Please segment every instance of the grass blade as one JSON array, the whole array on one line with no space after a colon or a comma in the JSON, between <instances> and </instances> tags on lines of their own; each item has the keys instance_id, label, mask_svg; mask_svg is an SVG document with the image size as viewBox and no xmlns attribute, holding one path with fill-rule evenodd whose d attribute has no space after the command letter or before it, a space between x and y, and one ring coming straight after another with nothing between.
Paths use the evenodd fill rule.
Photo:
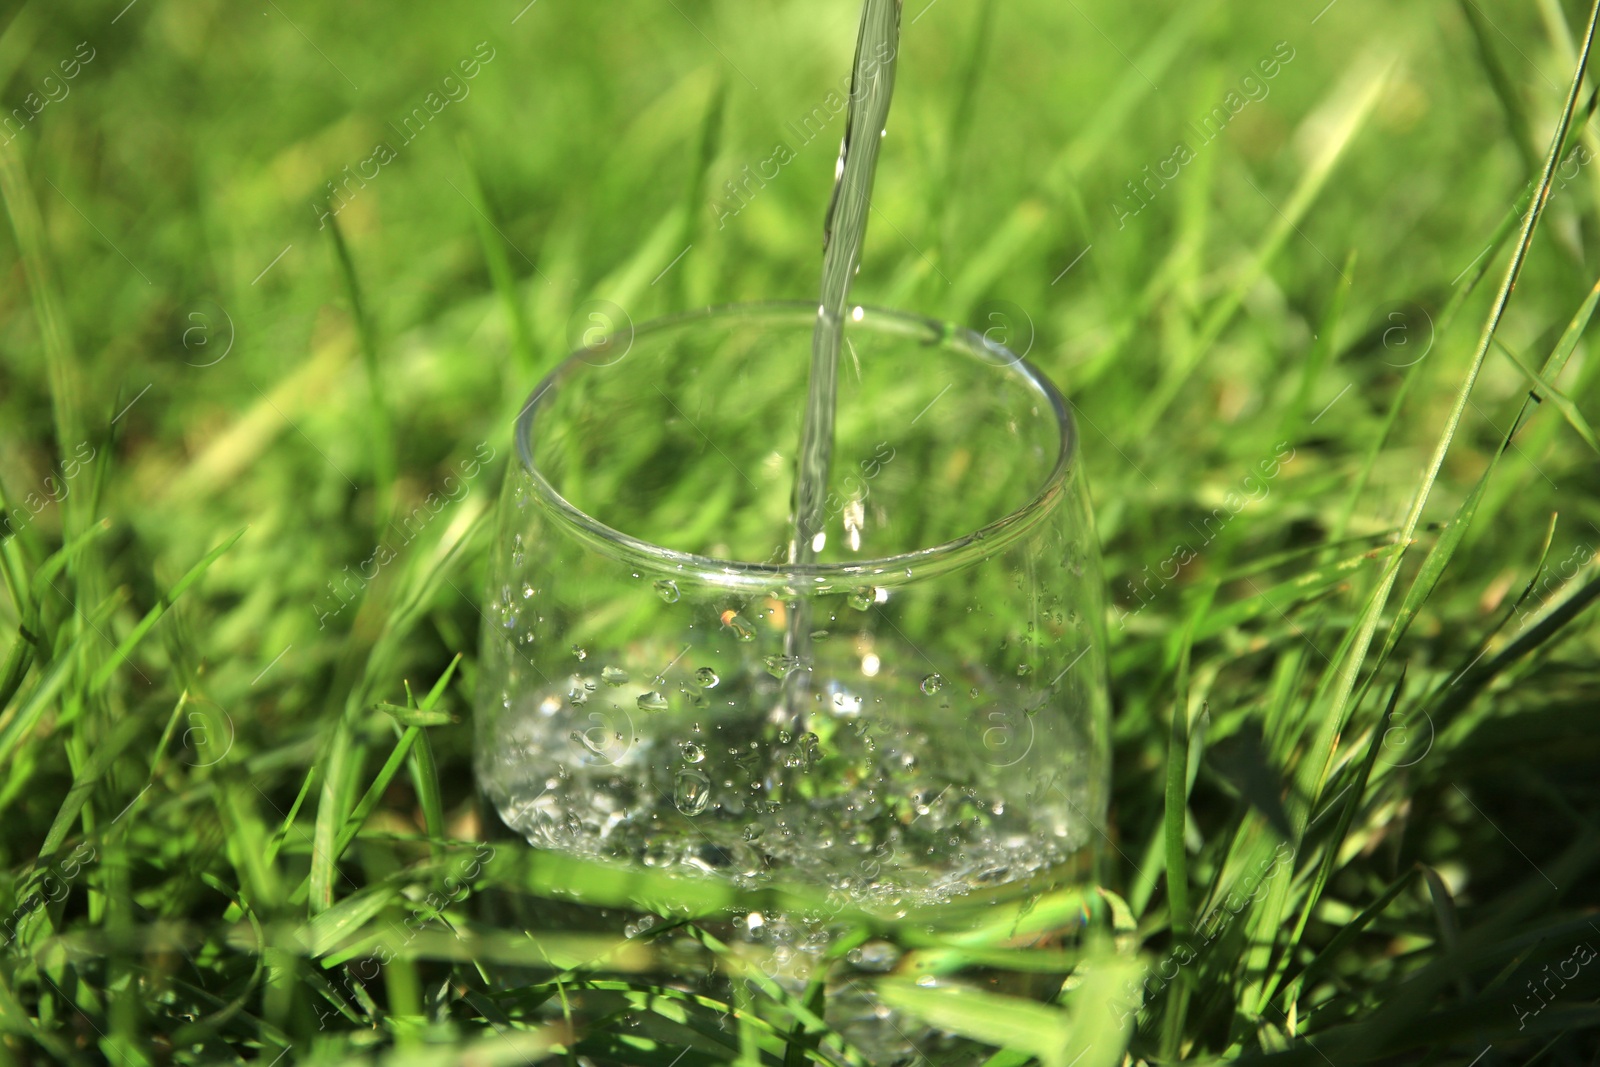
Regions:
<instances>
[{"instance_id":1,"label":"grass blade","mask_svg":"<svg viewBox=\"0 0 1600 1067\"><path fill-rule=\"evenodd\" d=\"M1294 929L1283 945L1278 968L1254 998L1254 1014L1259 1015L1264 1012L1293 956L1316 905L1337 863L1340 849L1352 826L1386 736L1403 688L1405 679L1403 674L1395 684L1384 712L1373 732L1366 756L1354 780L1348 787L1349 797L1341 811L1339 822L1322 846L1324 853L1302 907Z\"/></svg>"},{"instance_id":2,"label":"grass blade","mask_svg":"<svg viewBox=\"0 0 1600 1067\"><path fill-rule=\"evenodd\" d=\"M1598 0L1591 12L1578 64L1546 158L1540 182L1504 278L1482 330L1470 364L1402 526L1399 543L1354 632L1354 645L1336 669L1334 688L1309 757L1302 764L1296 780L1295 829L1303 832L1312 804L1320 794L1349 706L1349 699L1393 585L1397 579L1402 558L1409 547L1470 398L1494 336L1502 320L1532 244L1533 235L1549 197L1555 169L1572 122L1594 38L1600 4Z\"/></svg>"},{"instance_id":3,"label":"grass blade","mask_svg":"<svg viewBox=\"0 0 1600 1067\"><path fill-rule=\"evenodd\" d=\"M1537 172L1540 160L1524 105L1512 80L1493 45L1487 20L1473 0L1459 0L1459 6L1470 28L1481 64L1504 114L1508 130L1529 174Z\"/></svg>"},{"instance_id":4,"label":"grass blade","mask_svg":"<svg viewBox=\"0 0 1600 1067\"><path fill-rule=\"evenodd\" d=\"M68 648L54 659L50 667L18 706L0 716L0 765L7 765L16 749L31 731L51 702L65 685L74 670L80 653L94 642L102 639L96 629L124 599L119 592L109 598L86 616L90 625L79 631Z\"/></svg>"},{"instance_id":5,"label":"grass blade","mask_svg":"<svg viewBox=\"0 0 1600 1067\"><path fill-rule=\"evenodd\" d=\"M9 135L0 146L0 195L4 200L16 239L42 339L50 383L52 407L59 454L63 458L83 437L76 405L80 389L77 362L68 321L50 264L45 225L16 147L16 138ZM70 536L79 533L77 507L63 504L65 526Z\"/></svg>"},{"instance_id":6,"label":"grass blade","mask_svg":"<svg viewBox=\"0 0 1600 1067\"><path fill-rule=\"evenodd\" d=\"M1239 310L1251 289L1256 285L1320 195L1335 170L1381 100L1395 63L1391 61L1378 71L1356 74L1363 80L1336 90L1329 104L1335 115L1329 131L1320 138L1318 156L1307 166L1282 209L1275 207L1274 223L1224 297L1212 307L1196 335L1166 369L1150 401L1142 409L1134 436L1144 436L1159 422Z\"/></svg>"},{"instance_id":7,"label":"grass blade","mask_svg":"<svg viewBox=\"0 0 1600 1067\"><path fill-rule=\"evenodd\" d=\"M352 314L370 390L369 415L371 422L371 444L378 498L375 525L381 532L394 508L397 471L396 444L381 368L376 327L365 303L354 261L335 213L326 216L340 276L351 304Z\"/></svg>"},{"instance_id":8,"label":"grass blade","mask_svg":"<svg viewBox=\"0 0 1600 1067\"><path fill-rule=\"evenodd\" d=\"M117 648L111 660L101 666L89 683L89 691L97 691L103 687L115 671L144 637L186 591L197 582L217 559L233 547L250 527L246 526L211 551L191 568L146 614Z\"/></svg>"},{"instance_id":9,"label":"grass blade","mask_svg":"<svg viewBox=\"0 0 1600 1067\"><path fill-rule=\"evenodd\" d=\"M1524 376L1532 382L1534 387L1529 394L1530 401L1541 403L1547 400L1552 403L1567 422L1593 451L1600 453L1600 445L1592 428L1571 399L1555 387L1542 373L1531 368L1510 348L1497 337L1496 344Z\"/></svg>"},{"instance_id":10,"label":"grass blade","mask_svg":"<svg viewBox=\"0 0 1600 1067\"><path fill-rule=\"evenodd\" d=\"M478 162L464 150L463 154L471 205L474 209L473 221L493 285L510 323L514 365L522 385L531 384L538 365L537 353L525 303L518 291L507 249L508 240L492 215Z\"/></svg>"}]
</instances>

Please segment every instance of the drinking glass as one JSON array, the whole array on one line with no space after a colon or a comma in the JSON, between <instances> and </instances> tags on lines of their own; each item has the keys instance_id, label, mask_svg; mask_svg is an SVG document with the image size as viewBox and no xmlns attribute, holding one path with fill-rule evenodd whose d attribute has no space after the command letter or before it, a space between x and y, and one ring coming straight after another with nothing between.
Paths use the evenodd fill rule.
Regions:
<instances>
[{"instance_id":1,"label":"drinking glass","mask_svg":"<svg viewBox=\"0 0 1600 1067\"><path fill-rule=\"evenodd\" d=\"M814 564L791 565L792 493L816 306L774 303L706 309L615 334L570 356L537 387L519 416L490 575L475 728L478 783L508 826L538 848L760 887L806 886L888 916L996 896L1016 887L1083 883L1105 813L1110 773L1102 580L1073 421L1059 391L1031 365L976 332L902 313L855 307L846 325L825 523Z\"/></svg>"}]
</instances>

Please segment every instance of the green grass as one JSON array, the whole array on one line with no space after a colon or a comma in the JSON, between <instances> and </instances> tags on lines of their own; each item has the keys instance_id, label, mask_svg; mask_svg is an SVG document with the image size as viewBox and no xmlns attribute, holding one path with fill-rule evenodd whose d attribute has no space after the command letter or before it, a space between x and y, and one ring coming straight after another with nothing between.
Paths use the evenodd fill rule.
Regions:
<instances>
[{"instance_id":1,"label":"green grass","mask_svg":"<svg viewBox=\"0 0 1600 1067\"><path fill-rule=\"evenodd\" d=\"M810 903L778 888L761 898L521 850L477 810L469 763L482 571L513 415L534 380L589 330L712 302L812 295L841 117L806 144L793 130L848 70L856 4L499 4L474 6L32 2L0 13L0 192L8 218L0 244L0 578L0 1063L850 1063L823 1027L818 989L796 995L756 973L728 1003L662 981L650 939L563 923L565 900L644 905L681 923L730 969L713 920L734 910ZM1600 175L1591 75L1569 94L1589 12L1570 3L1120 4L912 0L858 299L963 321L1025 349L1074 399L1110 578L1116 772L1100 891L1041 904L1041 935L1091 916L1084 938L951 942L853 915L858 937L888 933L911 950L881 994L909 1014L1006 1046L995 1065L1241 1060L1283 1063L1585 1064L1600 1050L1600 893L1600 721L1597 412L1600 364L1585 338L1600 276ZM463 464L496 456L370 578L360 565ZM1023 1000L972 979L972 966L1070 979L1054 1000ZM726 184L758 171L782 138L794 158L733 201ZM540 915L537 937L507 916L511 904ZM1213 140L1195 132L1216 105L1227 119ZM919 986L917 967L968 979Z\"/></svg>"}]
</instances>

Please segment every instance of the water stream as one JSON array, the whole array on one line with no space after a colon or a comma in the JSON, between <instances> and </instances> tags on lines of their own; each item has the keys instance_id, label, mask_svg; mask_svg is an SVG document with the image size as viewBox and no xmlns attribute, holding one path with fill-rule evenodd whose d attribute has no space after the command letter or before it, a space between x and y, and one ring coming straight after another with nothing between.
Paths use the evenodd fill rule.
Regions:
<instances>
[{"instance_id":1,"label":"water stream","mask_svg":"<svg viewBox=\"0 0 1600 1067\"><path fill-rule=\"evenodd\" d=\"M790 564L812 564L825 544L827 490L833 442L839 361L851 284L860 266L875 173L894 88L902 0L865 0L856 48L846 126L837 165L835 183L824 223L824 257L802 436L796 464L794 499L794 530L789 553ZM785 653L802 667L791 674L786 685L786 709L796 728L802 728L810 693L810 609L804 597L790 604Z\"/></svg>"}]
</instances>

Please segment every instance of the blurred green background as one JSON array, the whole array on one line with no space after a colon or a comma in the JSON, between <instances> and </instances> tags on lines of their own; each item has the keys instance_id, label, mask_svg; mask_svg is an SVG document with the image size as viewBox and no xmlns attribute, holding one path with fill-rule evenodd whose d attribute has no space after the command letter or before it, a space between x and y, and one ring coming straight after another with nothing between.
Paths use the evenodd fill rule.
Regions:
<instances>
[{"instance_id":1,"label":"blurred green background","mask_svg":"<svg viewBox=\"0 0 1600 1067\"><path fill-rule=\"evenodd\" d=\"M162 500L159 515L129 515L157 552L196 548L233 519L255 523L257 544L280 543L286 523L325 531L287 555L271 593L310 596L346 559L337 531L370 507L384 449L359 432L370 407L351 304L322 215L331 192L365 298L406 493L424 493L447 457L484 439L505 440L503 412L584 331L709 302L810 295L819 271L821 218L843 121L824 106L847 72L857 10L849 3L759 8L640 4L605 12L543 0L524 10L341 9L137 3L121 14L84 5L21 6L8 21L0 61L12 107L62 81L69 95L47 104L10 145L38 204L75 368L71 406L84 434L103 436L119 412L114 501ZM1351 454L1307 458L1335 478L1375 432L1401 367L1434 344L1410 411L1357 511L1361 520L1394 520L1409 494L1413 443L1433 439L1428 397L1449 395L1469 333L1437 339L1429 323L1516 196L1525 168L1458 7L1368 5L1342 0L1321 14L1250 5L939 4L906 12L901 75L858 298L975 324L1029 352L1080 405L1107 544L1169 540L1170 506L1221 494L1234 479L1227 446L1276 420L1293 396L1323 314L1355 253L1337 357L1311 388L1310 415L1351 386L1316 432L1358 443ZM14 242L4 314L7 477L18 495L39 484L50 463L47 360ZM1486 32L1532 126L1550 125L1567 69L1535 9L1507 8ZM1570 311L1588 286L1574 262L1600 185L1577 167L1552 207L1552 253L1531 263L1527 301ZM1376 67L1399 63L1308 210L1289 203ZM489 225L532 340L522 365L478 235ZM1160 169L1184 140L1196 157L1135 216L1129 185ZM1518 352L1551 324L1546 308L1517 305L1503 335ZM1203 145L1194 127L1233 91L1248 100L1217 141ZM1282 41L1293 56L1256 100L1239 89ZM1525 383L1508 359L1488 363L1483 396L1509 397ZM1158 412L1142 402L1190 362L1199 368ZM1231 295L1241 306L1211 344L1203 328ZM74 80L58 76L82 41L94 54ZM810 143L794 134L817 108L831 123ZM726 95L702 173L708 111ZM1473 444L1495 438L1487 419L1468 419ZM794 157L762 186L780 142ZM456 66L488 54L470 80ZM1460 449L1463 478L1478 460Z\"/></svg>"},{"instance_id":2,"label":"blurred green background","mask_svg":"<svg viewBox=\"0 0 1600 1067\"><path fill-rule=\"evenodd\" d=\"M334 1061L426 1031L433 1048L479 1040L501 1016L461 999L437 1006L403 973L341 1020L337 1042L317 1026L316 951L283 946L265 978L228 938L238 907L287 924L386 881L413 852L332 848L340 833L476 840L466 722L430 724L400 774L381 775L394 728L372 705L419 699L462 653L438 706L461 718L470 704L487 524L518 406L545 369L592 334L704 303L812 296L842 117L828 105L848 72L859 8L854 2L358 4L70 1L5 5L0 31L0 187L9 218L0 258L0 476L8 525L3 543L0 886L29 929L0 962L0 1058L133 1062L320 1054ZM1238 841L1288 812L1308 848L1294 897L1202 963L1206 977L1138 1015L1134 1050L1152 1058L1286 1048L1319 1063L1305 1034L1342 1027L1340 1067L1429 1041L1463 1064L1489 1043L1580 1063L1596 1016L1590 988L1523 1020L1509 1001L1595 900L1569 894L1594 858L1597 677L1588 605L1600 535L1594 435L1596 360L1581 340L1556 382L1535 378L1600 272L1600 178L1588 80L1529 259L1415 532L1394 596L1368 608L1463 379L1517 234L1505 231L1556 130L1587 12L1566 0L1335 3L908 0L896 95L855 299L964 322L1028 355L1073 399L1108 564L1118 768L1107 875L1156 954L1227 888ZM1411 582L1502 443L1531 387L1545 397L1501 459L1447 571ZM1366 751L1380 756L1332 844L1295 820L1355 776ZM1294 994L1330 1007L1313 1026L1261 991L1267 959L1291 977L1329 945L1333 952ZM150 963L128 930L183 924L198 979ZM44 907L37 887L82 845L107 858ZM1346 942L1334 936L1397 881L1394 911ZM1305 762L1323 728L1336 748L1330 789ZM1174 809L1163 782L1174 751L1194 754ZM244 530L169 609L171 591L200 559ZM1381 713L1403 664L1408 695L1393 720ZM43 951L70 935L88 963ZM1462 943L1497 948L1468 968ZM422 534L393 545L392 519ZM535 889L579 876L534 872ZM1431 594L1396 618L1409 589ZM362 569L387 544L395 564Z\"/></svg>"}]
</instances>

